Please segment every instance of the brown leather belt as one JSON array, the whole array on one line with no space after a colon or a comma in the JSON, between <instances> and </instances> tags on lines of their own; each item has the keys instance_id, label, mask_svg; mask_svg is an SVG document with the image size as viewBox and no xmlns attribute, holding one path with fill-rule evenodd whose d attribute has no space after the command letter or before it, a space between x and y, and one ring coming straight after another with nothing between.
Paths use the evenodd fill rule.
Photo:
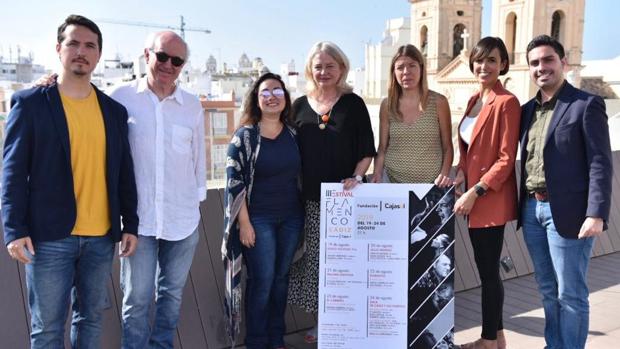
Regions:
<instances>
[{"instance_id":1,"label":"brown leather belt","mask_svg":"<svg viewBox=\"0 0 620 349\"><path fill-rule=\"evenodd\" d=\"M528 197L533 198L534 198L538 201L543 202L547 202L548 200L548 192L545 190L541 191L535 191L528 194Z\"/></svg>"}]
</instances>

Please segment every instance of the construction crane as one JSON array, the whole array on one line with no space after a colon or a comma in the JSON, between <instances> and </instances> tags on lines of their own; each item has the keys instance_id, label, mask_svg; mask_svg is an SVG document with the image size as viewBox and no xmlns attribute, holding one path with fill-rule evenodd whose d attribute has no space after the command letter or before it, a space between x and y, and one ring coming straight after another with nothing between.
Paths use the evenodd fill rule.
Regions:
<instances>
[{"instance_id":1,"label":"construction crane","mask_svg":"<svg viewBox=\"0 0 620 349\"><path fill-rule=\"evenodd\" d=\"M105 19L96 19L95 22L133 26L139 26L155 28L175 30L180 31L181 37L185 40L185 31L202 32L208 34L212 32L206 28L192 27L187 27L183 17L181 14L180 19L180 26L167 25L152 23L129 21L125 20Z\"/></svg>"}]
</instances>

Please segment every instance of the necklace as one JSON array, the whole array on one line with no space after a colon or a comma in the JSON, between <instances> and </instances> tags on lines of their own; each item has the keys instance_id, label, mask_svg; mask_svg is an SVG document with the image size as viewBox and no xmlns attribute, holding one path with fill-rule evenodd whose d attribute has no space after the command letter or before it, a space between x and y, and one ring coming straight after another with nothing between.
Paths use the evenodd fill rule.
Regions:
<instances>
[{"instance_id":1,"label":"necklace","mask_svg":"<svg viewBox=\"0 0 620 349\"><path fill-rule=\"evenodd\" d=\"M337 95L327 98L322 95L313 97L309 96L308 101L311 106L313 110L321 115L329 113L329 112L338 101L342 95L339 94L335 94Z\"/></svg>"},{"instance_id":2,"label":"necklace","mask_svg":"<svg viewBox=\"0 0 620 349\"><path fill-rule=\"evenodd\" d=\"M331 113L333 109L330 109L329 112L326 113L322 115L318 114L317 115L317 119L319 129L324 130L330 119Z\"/></svg>"}]
</instances>

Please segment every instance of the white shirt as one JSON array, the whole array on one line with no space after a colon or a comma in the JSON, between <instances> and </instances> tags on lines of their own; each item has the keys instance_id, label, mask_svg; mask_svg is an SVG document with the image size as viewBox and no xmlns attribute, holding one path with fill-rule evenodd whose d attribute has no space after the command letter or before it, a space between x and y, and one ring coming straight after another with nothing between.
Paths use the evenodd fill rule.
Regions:
<instances>
[{"instance_id":1,"label":"white shirt","mask_svg":"<svg viewBox=\"0 0 620 349\"><path fill-rule=\"evenodd\" d=\"M471 143L471 139L477 118L481 110L483 103L484 103L483 98L477 98L476 102L469 112L469 115L466 115L462 121L459 128L459 133L464 142L468 145Z\"/></svg>"},{"instance_id":2,"label":"white shirt","mask_svg":"<svg viewBox=\"0 0 620 349\"><path fill-rule=\"evenodd\" d=\"M199 203L206 198L206 169L203 108L197 97L177 87L173 93L161 101L148 87L145 77L112 90L110 96L127 108L128 114L128 134L133 160L138 196L139 235L149 236L172 241L178 241L190 235L196 228L200 219Z\"/></svg>"},{"instance_id":3,"label":"white shirt","mask_svg":"<svg viewBox=\"0 0 620 349\"><path fill-rule=\"evenodd\" d=\"M465 116L462 122L461 123L459 131L460 135L464 142L468 145L470 144L471 138L477 117L478 116Z\"/></svg>"}]
</instances>

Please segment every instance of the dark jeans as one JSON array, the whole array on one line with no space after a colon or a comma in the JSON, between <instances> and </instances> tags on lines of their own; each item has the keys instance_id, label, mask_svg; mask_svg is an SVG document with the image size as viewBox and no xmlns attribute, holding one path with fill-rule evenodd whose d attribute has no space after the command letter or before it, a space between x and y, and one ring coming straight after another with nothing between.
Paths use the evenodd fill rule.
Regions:
<instances>
[{"instance_id":1,"label":"dark jeans","mask_svg":"<svg viewBox=\"0 0 620 349\"><path fill-rule=\"evenodd\" d=\"M504 293L503 284L500 276L499 263L503 244L504 232L504 225L499 226L480 228L469 228L469 234L473 248L476 263L482 286L481 302L482 312L482 332L481 337L488 340L497 340L497 331L503 329L502 313L503 311Z\"/></svg>"},{"instance_id":2,"label":"dark jeans","mask_svg":"<svg viewBox=\"0 0 620 349\"><path fill-rule=\"evenodd\" d=\"M255 215L251 215L251 222L256 234L256 240L254 248L243 248L243 253L246 263L247 272L245 305L246 319L246 345L248 349L259 349L282 347L284 346L283 336L285 331L285 322L284 317L287 301L290 267L304 223L303 213L300 211L288 216L279 217Z\"/></svg>"}]
</instances>

